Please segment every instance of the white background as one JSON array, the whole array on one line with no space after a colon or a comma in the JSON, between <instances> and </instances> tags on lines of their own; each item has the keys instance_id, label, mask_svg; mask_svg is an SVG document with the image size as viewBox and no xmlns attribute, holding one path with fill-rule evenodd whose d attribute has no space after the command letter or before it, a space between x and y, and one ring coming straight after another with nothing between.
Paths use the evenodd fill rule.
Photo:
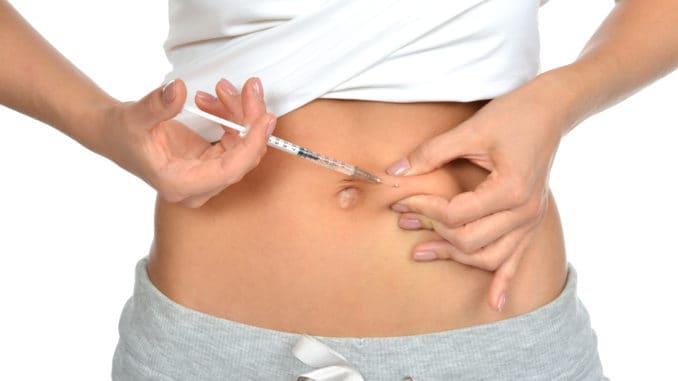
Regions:
<instances>
[{"instance_id":1,"label":"white background","mask_svg":"<svg viewBox=\"0 0 678 381\"><path fill-rule=\"evenodd\" d=\"M124 302L132 293L134 263L147 252L151 241L154 192L146 184L49 127L0 106L0 354L0 379L38 380L43 379L95 380L108 379L112 354L117 340L117 321ZM551 185L561 210L569 258L579 271L581 297L591 314L606 374L615 380L676 379L674 364L678 338L675 275L678 250L675 245L678 210L676 172L678 141L676 109L677 72L614 107L584 122L563 140L553 169ZM166 2L119 0L114 2L84 1L20 1L12 2L43 35L110 94L122 100L135 100L157 86L170 68L161 49L167 30ZM613 1L553 0L540 11L544 70L572 61L595 28L611 8Z\"/></svg>"}]
</instances>

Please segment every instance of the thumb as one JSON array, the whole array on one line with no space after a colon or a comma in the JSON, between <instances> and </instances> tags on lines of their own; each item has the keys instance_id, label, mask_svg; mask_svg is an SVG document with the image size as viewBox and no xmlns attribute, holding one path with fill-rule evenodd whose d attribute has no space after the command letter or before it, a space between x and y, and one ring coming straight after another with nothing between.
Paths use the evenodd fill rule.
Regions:
<instances>
[{"instance_id":1,"label":"thumb","mask_svg":"<svg viewBox=\"0 0 678 381\"><path fill-rule=\"evenodd\" d=\"M132 105L132 113L137 121L145 125L154 125L163 121L173 118L182 110L186 99L187 94L186 86L182 80L173 80L162 86L154 90L137 102Z\"/></svg>"},{"instance_id":2,"label":"thumb","mask_svg":"<svg viewBox=\"0 0 678 381\"><path fill-rule=\"evenodd\" d=\"M405 158L395 162L388 167L386 171L389 175L396 176L407 176L424 174L442 166L455 159L463 157L474 152L474 147L478 146L477 139L462 125L459 126L436 136L422 143L418 146Z\"/></svg>"}]
</instances>

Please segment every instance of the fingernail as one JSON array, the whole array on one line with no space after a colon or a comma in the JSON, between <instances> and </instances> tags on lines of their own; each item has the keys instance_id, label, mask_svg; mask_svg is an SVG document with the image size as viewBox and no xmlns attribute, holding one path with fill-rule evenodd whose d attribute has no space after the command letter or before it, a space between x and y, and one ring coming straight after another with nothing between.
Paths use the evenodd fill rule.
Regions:
<instances>
[{"instance_id":1,"label":"fingernail","mask_svg":"<svg viewBox=\"0 0 678 381\"><path fill-rule=\"evenodd\" d=\"M222 90L231 96L235 96L239 93L237 89L231 82L227 80L222 78L218 83L218 85L221 89Z\"/></svg>"},{"instance_id":2,"label":"fingernail","mask_svg":"<svg viewBox=\"0 0 678 381\"><path fill-rule=\"evenodd\" d=\"M396 203L396 204L391 205L391 209L394 211L404 213L404 212L408 212L410 211L405 205Z\"/></svg>"},{"instance_id":3,"label":"fingernail","mask_svg":"<svg viewBox=\"0 0 678 381\"><path fill-rule=\"evenodd\" d=\"M263 93L262 86L261 82L259 78L255 77L252 83L253 90L255 95L258 99L263 100Z\"/></svg>"},{"instance_id":4,"label":"fingernail","mask_svg":"<svg viewBox=\"0 0 678 381\"><path fill-rule=\"evenodd\" d=\"M395 163L389 167L386 171L389 175L398 176L403 174L408 170L410 169L410 165L407 159L405 158Z\"/></svg>"},{"instance_id":5,"label":"fingernail","mask_svg":"<svg viewBox=\"0 0 678 381\"><path fill-rule=\"evenodd\" d=\"M276 121L277 119L273 117L271 117L267 124L267 136L270 136L273 132L275 129L276 125Z\"/></svg>"},{"instance_id":6,"label":"fingernail","mask_svg":"<svg viewBox=\"0 0 678 381\"><path fill-rule=\"evenodd\" d=\"M418 261L429 261L433 260L437 257L436 256L435 252L431 251L418 251L414 253L414 259Z\"/></svg>"},{"instance_id":7,"label":"fingernail","mask_svg":"<svg viewBox=\"0 0 678 381\"><path fill-rule=\"evenodd\" d=\"M171 104L174 99L175 99L176 95L176 91L175 80L172 80L163 87L162 92L162 96L164 104L167 105Z\"/></svg>"},{"instance_id":8,"label":"fingernail","mask_svg":"<svg viewBox=\"0 0 678 381\"><path fill-rule=\"evenodd\" d=\"M204 102L209 103L211 103L217 100L217 98L210 94L202 91L197 91L196 93L196 97Z\"/></svg>"},{"instance_id":9,"label":"fingernail","mask_svg":"<svg viewBox=\"0 0 678 381\"><path fill-rule=\"evenodd\" d=\"M497 306L497 310L501 312L503 310L505 303L506 298L504 293L502 293L499 298L498 301Z\"/></svg>"},{"instance_id":10,"label":"fingernail","mask_svg":"<svg viewBox=\"0 0 678 381\"><path fill-rule=\"evenodd\" d=\"M407 217L409 218L404 218L399 221L399 225L401 228L410 229L417 229L421 228L422 225L419 219L412 217Z\"/></svg>"}]
</instances>

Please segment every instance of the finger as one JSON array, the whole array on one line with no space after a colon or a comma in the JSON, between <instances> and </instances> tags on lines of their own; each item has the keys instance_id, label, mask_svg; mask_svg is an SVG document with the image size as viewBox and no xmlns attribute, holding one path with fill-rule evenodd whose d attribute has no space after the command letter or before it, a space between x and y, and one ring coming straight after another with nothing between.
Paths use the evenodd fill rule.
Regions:
<instances>
[{"instance_id":1,"label":"finger","mask_svg":"<svg viewBox=\"0 0 678 381\"><path fill-rule=\"evenodd\" d=\"M513 253L506 260L495 272L490 288L488 299L490 306L498 311L502 311L505 305L507 295L510 283L514 279L520 261L529 241L528 237L524 237L520 244L515 248Z\"/></svg>"},{"instance_id":2,"label":"finger","mask_svg":"<svg viewBox=\"0 0 678 381\"><path fill-rule=\"evenodd\" d=\"M222 91L217 91L222 94L221 99L209 93L201 91L197 91L195 95L195 102L198 108L210 114L215 115L233 122L236 123L241 123L238 119L242 119L242 112L239 100L235 99L240 97L239 95L233 96L229 94L226 94ZM239 110L235 110L236 103Z\"/></svg>"},{"instance_id":3,"label":"finger","mask_svg":"<svg viewBox=\"0 0 678 381\"><path fill-rule=\"evenodd\" d=\"M223 102L228 102L237 103L237 107L240 108L240 101L231 99L222 101L218 98L206 92L198 91L195 97L196 105L202 110L210 114L219 116L225 119L238 123L240 123L242 118L242 111L241 109L237 115ZM224 132L220 140L221 146L225 149L230 149L240 142L240 138L237 131L222 125ZM235 98L229 94L222 95L222 98ZM237 122L235 118L239 118Z\"/></svg>"},{"instance_id":4,"label":"finger","mask_svg":"<svg viewBox=\"0 0 678 381\"><path fill-rule=\"evenodd\" d=\"M526 187L518 191L518 186L511 185L519 181L510 181L504 178L500 178L497 172L492 172L489 176L472 191L460 193L452 198L448 204L445 222L450 226L459 226L499 212L516 208L529 202L532 192Z\"/></svg>"},{"instance_id":5,"label":"finger","mask_svg":"<svg viewBox=\"0 0 678 381\"><path fill-rule=\"evenodd\" d=\"M266 112L266 107L264 101L263 87L259 78L254 77L247 80L243 87L242 96L242 107L244 116L243 120L243 124L247 126L251 126L253 122Z\"/></svg>"},{"instance_id":6,"label":"finger","mask_svg":"<svg viewBox=\"0 0 678 381\"><path fill-rule=\"evenodd\" d=\"M473 253L466 253L452 244L448 241L435 241L423 243L416 246L414 250L414 257L417 258L417 252L432 252L436 254L430 259L450 259L454 261L488 271L494 271L499 268L506 259L513 253L530 228L521 228L510 233L490 244Z\"/></svg>"},{"instance_id":7,"label":"finger","mask_svg":"<svg viewBox=\"0 0 678 381\"><path fill-rule=\"evenodd\" d=\"M435 220L442 222L451 227L459 226L492 214L521 205L529 200L523 194L528 195L528 192L521 192L521 197L510 195L510 188L509 181L499 179L497 173L493 172L481 183L474 190L457 194L449 200L443 196L422 194L405 198L390 206L395 212L413 212L425 215Z\"/></svg>"},{"instance_id":8,"label":"finger","mask_svg":"<svg viewBox=\"0 0 678 381\"><path fill-rule=\"evenodd\" d=\"M401 200L391 205L391 209L397 212L404 213L414 212L420 215L424 215L432 219L437 220L442 222L446 222L448 218L448 211L449 199L436 195L420 194L420 195L411 196Z\"/></svg>"},{"instance_id":9,"label":"finger","mask_svg":"<svg viewBox=\"0 0 678 381\"><path fill-rule=\"evenodd\" d=\"M514 278L521 258L529 242L530 233L518 238L505 237L504 242L500 242L480 252L469 254L464 253L445 240L427 242L416 247L412 258L417 261L430 261L440 259L446 259L488 271L492 271L492 267L499 263L495 271L488 295L488 302L491 308L502 311L504 307L510 283Z\"/></svg>"},{"instance_id":10,"label":"finger","mask_svg":"<svg viewBox=\"0 0 678 381\"><path fill-rule=\"evenodd\" d=\"M481 141L474 129L463 123L458 126L434 137L417 146L407 157L391 164L386 171L390 175L397 176L407 175L409 176L427 173L455 159L474 154L480 149Z\"/></svg>"},{"instance_id":11,"label":"finger","mask_svg":"<svg viewBox=\"0 0 678 381\"><path fill-rule=\"evenodd\" d=\"M164 185L163 189L168 189L172 199L179 201L195 196L211 193L218 189L222 189L241 180L243 176L258 164L261 157L265 151L264 139L265 131L275 125L275 117L270 114L265 114L254 122L251 133L244 140L250 144L240 144L232 150L223 152L221 156L210 159L195 159L183 161L177 164L172 164L163 169L169 173L159 177L174 179L173 183ZM254 143L258 140L258 144Z\"/></svg>"},{"instance_id":12,"label":"finger","mask_svg":"<svg viewBox=\"0 0 678 381\"><path fill-rule=\"evenodd\" d=\"M241 139L241 143L229 151L222 156L223 166L225 171L231 171L237 174L238 180L258 164L266 151L268 138L275 129L277 119L274 114L265 113L252 123L252 127L247 135Z\"/></svg>"},{"instance_id":13,"label":"finger","mask_svg":"<svg viewBox=\"0 0 678 381\"><path fill-rule=\"evenodd\" d=\"M474 253L496 241L500 238L532 221L530 214L523 213L519 210L510 210L496 213L480 219L449 230L444 237L461 250L467 253Z\"/></svg>"},{"instance_id":14,"label":"finger","mask_svg":"<svg viewBox=\"0 0 678 381\"><path fill-rule=\"evenodd\" d=\"M228 120L232 121L239 124L243 124L244 116L242 104L242 100L243 94L239 93L233 84L229 81L225 79L221 79L216 84L215 91L218 98L223 107L220 111L224 114L216 114Z\"/></svg>"},{"instance_id":15,"label":"finger","mask_svg":"<svg viewBox=\"0 0 678 381\"><path fill-rule=\"evenodd\" d=\"M230 150L237 146L241 142L241 138L238 131L228 128L224 128L224 133L220 139L219 144L222 148L222 150Z\"/></svg>"},{"instance_id":16,"label":"finger","mask_svg":"<svg viewBox=\"0 0 678 381\"><path fill-rule=\"evenodd\" d=\"M435 230L434 224L440 224L426 216L414 213L404 213L399 216L398 227L408 230L418 230L422 229L429 230Z\"/></svg>"},{"instance_id":17,"label":"finger","mask_svg":"<svg viewBox=\"0 0 678 381\"><path fill-rule=\"evenodd\" d=\"M471 253L475 252L497 240L501 237L533 221L533 214L526 212L521 209L499 212L469 223L453 228L451 228L445 224L414 213L408 213L401 215L399 226L406 229L414 229L418 224L419 228L428 228L435 231L454 246L466 253Z\"/></svg>"},{"instance_id":18,"label":"finger","mask_svg":"<svg viewBox=\"0 0 678 381\"><path fill-rule=\"evenodd\" d=\"M183 108L186 97L186 88L183 81L177 79L169 82L163 86L156 89L131 106L131 116L136 123L149 127L170 119L176 116Z\"/></svg>"},{"instance_id":19,"label":"finger","mask_svg":"<svg viewBox=\"0 0 678 381\"><path fill-rule=\"evenodd\" d=\"M413 255L413 259L416 261L429 261L439 259L443 259L454 260L453 253L460 251L455 248L446 240L440 240L438 241L431 241L415 247ZM467 264L462 262L458 263Z\"/></svg>"}]
</instances>

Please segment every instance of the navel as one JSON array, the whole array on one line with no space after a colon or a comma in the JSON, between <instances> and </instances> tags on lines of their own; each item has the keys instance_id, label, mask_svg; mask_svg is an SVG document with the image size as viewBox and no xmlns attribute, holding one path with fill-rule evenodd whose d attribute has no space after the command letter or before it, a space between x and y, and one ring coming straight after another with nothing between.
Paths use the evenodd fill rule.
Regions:
<instances>
[{"instance_id":1,"label":"navel","mask_svg":"<svg viewBox=\"0 0 678 381\"><path fill-rule=\"evenodd\" d=\"M345 209L351 208L353 206L357 203L359 196L359 190L354 187L348 187L343 189L337 194L338 202L340 208Z\"/></svg>"}]
</instances>

